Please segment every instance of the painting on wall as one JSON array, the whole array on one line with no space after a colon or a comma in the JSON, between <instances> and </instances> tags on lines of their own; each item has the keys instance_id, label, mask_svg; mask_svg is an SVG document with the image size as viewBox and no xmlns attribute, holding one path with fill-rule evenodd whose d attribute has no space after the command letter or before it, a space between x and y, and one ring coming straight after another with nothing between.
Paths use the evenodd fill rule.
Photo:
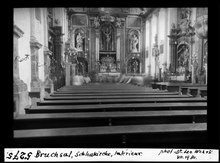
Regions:
<instances>
[{"instance_id":1,"label":"painting on wall","mask_svg":"<svg viewBox=\"0 0 220 163\"><path fill-rule=\"evenodd\" d=\"M72 15L72 25L77 26L87 26L88 24L87 16L83 14L76 14Z\"/></svg>"},{"instance_id":2,"label":"painting on wall","mask_svg":"<svg viewBox=\"0 0 220 163\"><path fill-rule=\"evenodd\" d=\"M130 16L127 18L127 28L140 28L141 26L141 18L140 17Z\"/></svg>"}]
</instances>

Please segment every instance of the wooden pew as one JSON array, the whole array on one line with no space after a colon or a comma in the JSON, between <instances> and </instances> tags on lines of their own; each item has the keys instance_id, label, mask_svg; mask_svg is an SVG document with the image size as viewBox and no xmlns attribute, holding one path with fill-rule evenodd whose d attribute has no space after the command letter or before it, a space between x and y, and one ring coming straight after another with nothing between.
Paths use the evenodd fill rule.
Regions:
<instances>
[{"instance_id":1,"label":"wooden pew","mask_svg":"<svg viewBox=\"0 0 220 163\"><path fill-rule=\"evenodd\" d=\"M142 145L162 143L186 143L190 144L195 143L204 143L207 139L207 123L183 123L179 124L160 124L138 125L107 126L65 128L41 129L14 130L14 138L16 146L28 146L35 147L37 146L56 147L60 146L83 147L90 145L97 147L112 147L116 145L120 147L123 145Z\"/></svg>"},{"instance_id":2,"label":"wooden pew","mask_svg":"<svg viewBox=\"0 0 220 163\"><path fill-rule=\"evenodd\" d=\"M140 90L132 89L133 90L128 90L124 89L120 90L116 89L117 90L112 89L108 90L96 89L94 90L70 90L64 91L54 92L54 94L71 93L71 94L74 93L141 93L139 92L146 93L156 93L160 91L154 90L143 90L145 89ZM163 92L162 90L161 92Z\"/></svg>"},{"instance_id":3,"label":"wooden pew","mask_svg":"<svg viewBox=\"0 0 220 163\"><path fill-rule=\"evenodd\" d=\"M70 105L79 104L83 105L88 104L106 104L123 103L159 103L174 102L172 103L179 102L206 102L206 99L204 98L193 98L188 97L186 98L151 98L133 99L99 99L81 100L58 100L56 101L50 100L38 102L37 103L38 106L47 105Z\"/></svg>"},{"instance_id":4,"label":"wooden pew","mask_svg":"<svg viewBox=\"0 0 220 163\"><path fill-rule=\"evenodd\" d=\"M184 95L189 94L187 95L192 95L194 97L202 97L207 96L207 87L181 87L181 93Z\"/></svg>"},{"instance_id":5,"label":"wooden pew","mask_svg":"<svg viewBox=\"0 0 220 163\"><path fill-rule=\"evenodd\" d=\"M194 96L195 97L201 97L201 90L203 90L204 94L207 95L207 91L206 93L204 92L208 90L207 89L207 87L189 87L188 90L190 91L188 91L190 95Z\"/></svg>"},{"instance_id":6,"label":"wooden pew","mask_svg":"<svg viewBox=\"0 0 220 163\"><path fill-rule=\"evenodd\" d=\"M193 96L187 95L166 95L160 94L162 95L147 95L149 96L141 95L136 95L130 96L132 95L128 96L127 95L119 96L74 96L70 97L66 96L62 97L46 97L44 98L45 102L47 100L83 100L96 99L94 100L99 99L134 99L151 98L189 98Z\"/></svg>"},{"instance_id":7,"label":"wooden pew","mask_svg":"<svg viewBox=\"0 0 220 163\"><path fill-rule=\"evenodd\" d=\"M71 93L63 93L59 94L59 93L54 94L50 94L51 97L55 97L70 96L97 96L97 95L102 96L122 96L127 95L125 96L141 95L147 95L145 96L154 95L177 95L180 93L176 92L166 92L162 91L164 92L142 92L130 93L132 92L128 93L119 92L117 93L118 92L114 93L115 92L107 93L109 92L103 93L73 93L75 92Z\"/></svg>"},{"instance_id":8,"label":"wooden pew","mask_svg":"<svg viewBox=\"0 0 220 163\"><path fill-rule=\"evenodd\" d=\"M110 111L149 111L168 110L192 110L194 109L199 110L206 109L207 107L207 103L205 102L187 102L181 103L175 102L177 103L132 103L128 104L128 103L123 104L123 103L108 105L110 104L104 104L84 105L54 105L34 106L30 106L25 108L26 114L35 113L56 113L75 112L91 112Z\"/></svg>"},{"instance_id":9,"label":"wooden pew","mask_svg":"<svg viewBox=\"0 0 220 163\"><path fill-rule=\"evenodd\" d=\"M157 86L155 87L161 90L168 90L168 92L176 92L176 91L180 92L180 88L183 87L206 87L206 85L204 84L200 84L184 83L180 83L164 82L159 82L154 84Z\"/></svg>"},{"instance_id":10,"label":"wooden pew","mask_svg":"<svg viewBox=\"0 0 220 163\"><path fill-rule=\"evenodd\" d=\"M204 110L169 110L167 111L135 111L99 112L64 113L60 113L38 114L33 114L19 115L14 118L14 129L29 129L52 128L76 127L100 126L123 125L151 124L158 124L165 123L163 124L172 123L191 123L206 122L207 120L206 116L208 111Z\"/></svg>"},{"instance_id":11,"label":"wooden pew","mask_svg":"<svg viewBox=\"0 0 220 163\"><path fill-rule=\"evenodd\" d=\"M174 92L172 91L176 92L175 91L181 92L181 87L189 87L187 88L194 87L203 87L207 86L203 84L198 84L184 83L180 84L174 83L168 83L170 84L166 84L166 88L168 91L169 92Z\"/></svg>"},{"instance_id":12,"label":"wooden pew","mask_svg":"<svg viewBox=\"0 0 220 163\"><path fill-rule=\"evenodd\" d=\"M207 87L205 88L199 88L201 98L202 97L207 97Z\"/></svg>"}]
</instances>

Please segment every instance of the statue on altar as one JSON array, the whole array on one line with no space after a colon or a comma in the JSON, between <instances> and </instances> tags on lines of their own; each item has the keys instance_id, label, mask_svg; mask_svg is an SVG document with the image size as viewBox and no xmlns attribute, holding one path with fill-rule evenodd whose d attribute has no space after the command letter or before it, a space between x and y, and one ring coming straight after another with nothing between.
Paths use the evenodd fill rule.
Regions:
<instances>
[{"instance_id":1,"label":"statue on altar","mask_svg":"<svg viewBox=\"0 0 220 163\"><path fill-rule=\"evenodd\" d=\"M138 52L138 45L139 41L137 35L134 34L133 36L132 34L131 41L130 47L131 46L130 48L131 52Z\"/></svg>"},{"instance_id":2,"label":"statue on altar","mask_svg":"<svg viewBox=\"0 0 220 163\"><path fill-rule=\"evenodd\" d=\"M114 31L113 27L109 24L105 24L107 25L102 26L101 31L101 42L100 42L101 44L100 45L101 49L99 50L106 51L113 51L115 50L115 46Z\"/></svg>"},{"instance_id":3,"label":"statue on altar","mask_svg":"<svg viewBox=\"0 0 220 163\"><path fill-rule=\"evenodd\" d=\"M84 39L83 35L79 32L76 37L76 47L79 51L83 51L83 43Z\"/></svg>"},{"instance_id":4,"label":"statue on altar","mask_svg":"<svg viewBox=\"0 0 220 163\"><path fill-rule=\"evenodd\" d=\"M111 33L111 31L108 26L107 29L106 27L104 31L103 29L103 32L105 36L106 45L106 49L107 51L110 50L110 45L109 45L111 38L111 34L110 36Z\"/></svg>"},{"instance_id":5,"label":"statue on altar","mask_svg":"<svg viewBox=\"0 0 220 163\"><path fill-rule=\"evenodd\" d=\"M84 51L84 48L85 44L84 46L85 37L83 32L81 31L77 31L75 34L75 48L79 51Z\"/></svg>"}]
</instances>

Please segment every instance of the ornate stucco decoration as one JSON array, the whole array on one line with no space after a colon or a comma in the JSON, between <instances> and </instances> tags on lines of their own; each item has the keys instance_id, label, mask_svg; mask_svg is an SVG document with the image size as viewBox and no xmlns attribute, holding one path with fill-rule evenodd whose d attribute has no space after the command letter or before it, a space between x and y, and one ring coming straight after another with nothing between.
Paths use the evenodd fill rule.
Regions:
<instances>
[{"instance_id":1,"label":"ornate stucco decoration","mask_svg":"<svg viewBox=\"0 0 220 163\"><path fill-rule=\"evenodd\" d=\"M191 8L182 8L180 9L179 20L177 26L178 29L179 27L179 35L184 36L193 36L195 34L194 29L194 27L192 27L191 22L191 12L192 14Z\"/></svg>"},{"instance_id":2,"label":"ornate stucco decoration","mask_svg":"<svg viewBox=\"0 0 220 163\"><path fill-rule=\"evenodd\" d=\"M201 17L197 18L195 25L194 25L196 33L197 36L202 39L203 37L203 39L207 38L208 28L208 16L206 15L202 15L204 16L199 16Z\"/></svg>"},{"instance_id":3,"label":"ornate stucco decoration","mask_svg":"<svg viewBox=\"0 0 220 163\"><path fill-rule=\"evenodd\" d=\"M125 23L125 18L114 17L109 15L105 15L100 17L99 16L93 17L90 18L91 22L91 25L92 27L97 29L98 28L99 28L102 23L107 22L113 23L116 28L122 28L123 26L124 21Z\"/></svg>"},{"instance_id":4,"label":"ornate stucco decoration","mask_svg":"<svg viewBox=\"0 0 220 163\"><path fill-rule=\"evenodd\" d=\"M115 17L108 15L103 15L105 16L101 16L100 19L101 21L114 22L115 21Z\"/></svg>"},{"instance_id":5,"label":"ornate stucco decoration","mask_svg":"<svg viewBox=\"0 0 220 163\"><path fill-rule=\"evenodd\" d=\"M122 28L124 21L125 23L125 18L121 18L117 17L115 19L115 27L118 28Z\"/></svg>"}]
</instances>

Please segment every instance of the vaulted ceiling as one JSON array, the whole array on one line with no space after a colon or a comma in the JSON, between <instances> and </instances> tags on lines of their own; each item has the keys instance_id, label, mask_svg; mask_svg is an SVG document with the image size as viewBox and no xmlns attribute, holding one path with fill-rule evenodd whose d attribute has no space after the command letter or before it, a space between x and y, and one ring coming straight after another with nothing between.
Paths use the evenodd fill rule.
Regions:
<instances>
[{"instance_id":1,"label":"vaulted ceiling","mask_svg":"<svg viewBox=\"0 0 220 163\"><path fill-rule=\"evenodd\" d=\"M146 15L154 9L150 8L106 8L102 7L104 8L67 8L68 13L86 13L90 15L105 15L107 14L115 16L122 16L133 15L142 16Z\"/></svg>"}]
</instances>

